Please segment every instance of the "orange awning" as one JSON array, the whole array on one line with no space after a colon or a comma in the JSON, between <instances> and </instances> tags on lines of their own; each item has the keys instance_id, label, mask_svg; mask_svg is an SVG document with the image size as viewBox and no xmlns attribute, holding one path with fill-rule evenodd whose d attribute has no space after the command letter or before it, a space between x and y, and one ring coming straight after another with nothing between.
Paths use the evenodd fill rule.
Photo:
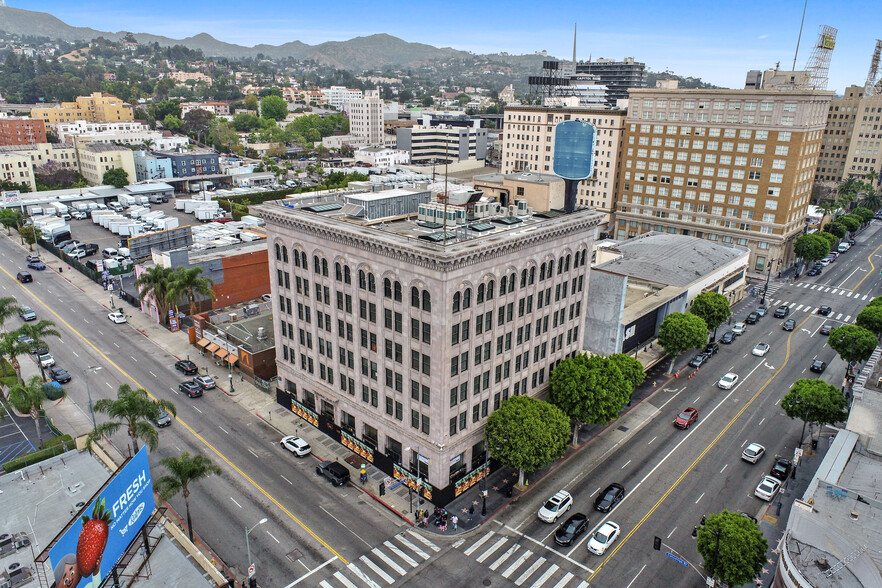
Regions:
<instances>
[{"instance_id":1,"label":"orange awning","mask_svg":"<svg viewBox=\"0 0 882 588\"><path fill-rule=\"evenodd\" d=\"M220 349L214 354L220 359L222 359L226 357L229 353L226 349Z\"/></svg>"},{"instance_id":2,"label":"orange awning","mask_svg":"<svg viewBox=\"0 0 882 588\"><path fill-rule=\"evenodd\" d=\"M231 364L235 364L238 360L238 356L232 353L227 356L225 361Z\"/></svg>"},{"instance_id":3,"label":"orange awning","mask_svg":"<svg viewBox=\"0 0 882 588\"><path fill-rule=\"evenodd\" d=\"M207 338L202 338L197 342L197 346L201 347L202 348L206 347L210 342Z\"/></svg>"},{"instance_id":4,"label":"orange awning","mask_svg":"<svg viewBox=\"0 0 882 588\"><path fill-rule=\"evenodd\" d=\"M219 345L212 343L206 347L206 350L212 353L214 353L219 347Z\"/></svg>"}]
</instances>

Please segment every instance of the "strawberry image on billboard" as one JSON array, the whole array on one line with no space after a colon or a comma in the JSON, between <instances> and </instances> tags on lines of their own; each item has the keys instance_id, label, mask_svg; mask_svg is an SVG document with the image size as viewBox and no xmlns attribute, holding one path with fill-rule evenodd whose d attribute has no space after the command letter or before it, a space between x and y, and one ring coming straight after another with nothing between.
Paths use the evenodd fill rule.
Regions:
<instances>
[{"instance_id":1,"label":"strawberry image on billboard","mask_svg":"<svg viewBox=\"0 0 882 588\"><path fill-rule=\"evenodd\" d=\"M154 511L155 504L146 447L142 447L140 451L113 477L70 526L49 551L52 588L97 588L120 558Z\"/></svg>"}]
</instances>

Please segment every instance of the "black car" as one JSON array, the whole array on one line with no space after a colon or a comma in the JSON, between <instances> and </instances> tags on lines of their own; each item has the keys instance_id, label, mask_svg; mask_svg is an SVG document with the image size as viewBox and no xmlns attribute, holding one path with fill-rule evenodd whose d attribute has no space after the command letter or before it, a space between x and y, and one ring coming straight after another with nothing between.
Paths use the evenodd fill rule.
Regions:
<instances>
[{"instance_id":1,"label":"black car","mask_svg":"<svg viewBox=\"0 0 882 588\"><path fill-rule=\"evenodd\" d=\"M63 249L74 242L75 241L71 239L67 239L59 242L54 245L59 249Z\"/></svg>"},{"instance_id":2,"label":"black car","mask_svg":"<svg viewBox=\"0 0 882 588\"><path fill-rule=\"evenodd\" d=\"M856 243L855 239L853 238L849 238L847 241L850 246L854 246Z\"/></svg>"},{"instance_id":3,"label":"black car","mask_svg":"<svg viewBox=\"0 0 882 588\"><path fill-rule=\"evenodd\" d=\"M725 344L729 344L733 342L735 338L734 332L728 331L722 335L719 341L720 343Z\"/></svg>"},{"instance_id":4,"label":"black car","mask_svg":"<svg viewBox=\"0 0 882 588\"><path fill-rule=\"evenodd\" d=\"M332 462L326 461L316 466L316 474L320 476L325 477L331 481L332 485L337 486L342 486L346 484L350 481L350 472L346 467L336 461Z\"/></svg>"},{"instance_id":5,"label":"black car","mask_svg":"<svg viewBox=\"0 0 882 588\"><path fill-rule=\"evenodd\" d=\"M821 267L814 267L808 271L807 274L809 276L817 276L821 275L822 272Z\"/></svg>"},{"instance_id":6,"label":"black car","mask_svg":"<svg viewBox=\"0 0 882 588\"><path fill-rule=\"evenodd\" d=\"M702 365L709 359L709 355L703 353L699 353L687 364L691 367L698 368Z\"/></svg>"},{"instance_id":7,"label":"black car","mask_svg":"<svg viewBox=\"0 0 882 588\"><path fill-rule=\"evenodd\" d=\"M810 366L810 371L817 373L823 373L827 366L826 362L819 360L814 360Z\"/></svg>"},{"instance_id":8,"label":"black car","mask_svg":"<svg viewBox=\"0 0 882 588\"><path fill-rule=\"evenodd\" d=\"M760 317L759 316L756 312L750 312L745 319L745 323L748 324L756 324L758 321Z\"/></svg>"},{"instance_id":9,"label":"black car","mask_svg":"<svg viewBox=\"0 0 882 588\"><path fill-rule=\"evenodd\" d=\"M833 327L829 324L825 324L820 328L819 333L822 335L829 335Z\"/></svg>"},{"instance_id":10,"label":"black car","mask_svg":"<svg viewBox=\"0 0 882 588\"><path fill-rule=\"evenodd\" d=\"M818 308L818 311L817 311L819 315L827 316L832 312L832 308L831 307L826 305L823 305Z\"/></svg>"},{"instance_id":11,"label":"black car","mask_svg":"<svg viewBox=\"0 0 882 588\"><path fill-rule=\"evenodd\" d=\"M609 512L625 495L625 489L621 484L613 483L606 488L594 501L594 508L601 512Z\"/></svg>"},{"instance_id":12,"label":"black car","mask_svg":"<svg viewBox=\"0 0 882 588\"><path fill-rule=\"evenodd\" d=\"M711 355L715 354L720 350L718 342L711 342L707 344L703 352L707 355Z\"/></svg>"},{"instance_id":13,"label":"black car","mask_svg":"<svg viewBox=\"0 0 882 588\"><path fill-rule=\"evenodd\" d=\"M790 311L789 306L783 305L775 310L774 314L774 318L784 318L788 316Z\"/></svg>"},{"instance_id":14,"label":"black car","mask_svg":"<svg viewBox=\"0 0 882 588\"><path fill-rule=\"evenodd\" d=\"M778 458L775 463L770 472L771 475L783 481L787 479L792 469L792 463L790 460L783 458Z\"/></svg>"},{"instance_id":15,"label":"black car","mask_svg":"<svg viewBox=\"0 0 882 588\"><path fill-rule=\"evenodd\" d=\"M59 383L66 383L70 381L71 377L69 373L64 369L56 366L53 366L48 369L49 376L55 381Z\"/></svg>"},{"instance_id":16,"label":"black car","mask_svg":"<svg viewBox=\"0 0 882 588\"><path fill-rule=\"evenodd\" d=\"M793 331L795 328L796 324L794 320L793 319L789 319L784 322L782 326L783 330L788 331Z\"/></svg>"},{"instance_id":17,"label":"black car","mask_svg":"<svg viewBox=\"0 0 882 588\"><path fill-rule=\"evenodd\" d=\"M179 360L174 364L176 369L182 372L186 375L196 375L198 372L198 368L195 363L189 360Z\"/></svg>"},{"instance_id":18,"label":"black car","mask_svg":"<svg viewBox=\"0 0 882 588\"><path fill-rule=\"evenodd\" d=\"M29 272L25 271L18 271L16 278L19 282L24 283L29 283L33 281L33 277Z\"/></svg>"},{"instance_id":19,"label":"black car","mask_svg":"<svg viewBox=\"0 0 882 588\"><path fill-rule=\"evenodd\" d=\"M572 544L573 540L585 531L589 523L589 519L587 515L582 513L575 513L570 517L556 530L554 539L557 544L562 545L568 545Z\"/></svg>"},{"instance_id":20,"label":"black car","mask_svg":"<svg viewBox=\"0 0 882 588\"><path fill-rule=\"evenodd\" d=\"M186 395L191 398L201 397L203 393L202 389L199 385L194 382L190 381L186 381L179 384L178 390Z\"/></svg>"}]
</instances>

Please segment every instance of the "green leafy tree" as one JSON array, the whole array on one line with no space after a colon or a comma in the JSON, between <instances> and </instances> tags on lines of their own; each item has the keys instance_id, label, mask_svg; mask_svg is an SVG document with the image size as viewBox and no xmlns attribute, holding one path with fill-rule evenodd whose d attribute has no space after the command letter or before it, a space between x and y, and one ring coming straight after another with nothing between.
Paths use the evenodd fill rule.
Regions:
<instances>
[{"instance_id":1,"label":"green leafy tree","mask_svg":"<svg viewBox=\"0 0 882 588\"><path fill-rule=\"evenodd\" d=\"M151 301L156 305L159 317L163 324L166 324L169 306L170 302L174 300L170 296L170 289L172 282L173 269L161 266L153 266L139 276L135 283L139 293L139 297L142 302L147 302Z\"/></svg>"},{"instance_id":2,"label":"green leafy tree","mask_svg":"<svg viewBox=\"0 0 882 588\"><path fill-rule=\"evenodd\" d=\"M804 378L796 380L790 390L781 400L781 407L789 418L802 420L806 423L817 423L821 426L827 424L833 424L843 421L847 418L846 408L847 402L843 394L838 388L819 379Z\"/></svg>"},{"instance_id":3,"label":"green leafy tree","mask_svg":"<svg viewBox=\"0 0 882 588\"><path fill-rule=\"evenodd\" d=\"M166 501L178 494L182 494L185 502L188 532L191 543L193 539L193 528L189 505L189 499L191 492L190 487L192 483L214 475L222 475L222 469L214 464L207 458L198 454L191 457L188 452L182 452L180 457L166 457L159 462L170 473L161 477L156 481L155 486L162 500Z\"/></svg>"},{"instance_id":4,"label":"green leafy tree","mask_svg":"<svg viewBox=\"0 0 882 588\"><path fill-rule=\"evenodd\" d=\"M207 110L197 108L190 111L185 115L184 120L183 130L192 136L198 141L203 141L208 131L210 122L215 116Z\"/></svg>"},{"instance_id":5,"label":"green leafy tree","mask_svg":"<svg viewBox=\"0 0 882 588\"><path fill-rule=\"evenodd\" d=\"M47 399L43 386L45 382L42 377L34 375L25 383L19 382L11 387L9 393L9 398L13 406L20 412L29 414L33 420L37 434L38 444L42 446L42 433L39 424L40 414L43 404Z\"/></svg>"},{"instance_id":6,"label":"green leafy tree","mask_svg":"<svg viewBox=\"0 0 882 588\"><path fill-rule=\"evenodd\" d=\"M878 210L882 205L882 195L875 189L871 191L868 191L860 201L861 206L871 210Z\"/></svg>"},{"instance_id":7,"label":"green leafy tree","mask_svg":"<svg viewBox=\"0 0 882 588\"><path fill-rule=\"evenodd\" d=\"M844 237L846 233L846 226L837 221L828 224L823 228L828 232L834 235L840 239Z\"/></svg>"},{"instance_id":8,"label":"green leafy tree","mask_svg":"<svg viewBox=\"0 0 882 588\"><path fill-rule=\"evenodd\" d=\"M151 451L155 450L159 442L158 432L149 421L158 419L162 409L176 417L176 409L173 403L165 400L153 401L144 389L133 389L127 384L123 384L118 389L116 400L104 398L98 400L94 403L93 411L105 414L111 419L106 422L99 424L88 436L87 440L90 446L97 439L103 436L109 436L117 432L121 427L125 427L131 441L131 456L139 451L138 440L143 440Z\"/></svg>"},{"instance_id":9,"label":"green leafy tree","mask_svg":"<svg viewBox=\"0 0 882 588\"><path fill-rule=\"evenodd\" d=\"M271 95L263 98L260 103L260 112L262 117L278 121L283 120L287 117L288 112L287 108L287 104L285 100L279 96Z\"/></svg>"},{"instance_id":10,"label":"green leafy tree","mask_svg":"<svg viewBox=\"0 0 882 588\"><path fill-rule=\"evenodd\" d=\"M102 179L102 183L105 185L111 185L117 188L122 188L130 183L127 172L121 168L114 168L105 172Z\"/></svg>"},{"instance_id":11,"label":"green leafy tree","mask_svg":"<svg viewBox=\"0 0 882 588\"><path fill-rule=\"evenodd\" d=\"M617 364L606 357L597 355L580 354L562 360L551 374L550 382L549 401L564 412L573 422L573 445L577 442L578 430L582 423L607 424L618 416L623 407L628 401L633 390L632 382L622 373Z\"/></svg>"},{"instance_id":12,"label":"green leafy tree","mask_svg":"<svg viewBox=\"0 0 882 588\"><path fill-rule=\"evenodd\" d=\"M845 226L848 232L853 232L860 228L862 223L859 217L853 214L849 214L841 217L837 219L837 222Z\"/></svg>"},{"instance_id":13,"label":"green leafy tree","mask_svg":"<svg viewBox=\"0 0 882 588\"><path fill-rule=\"evenodd\" d=\"M830 252L830 245L826 238L818 234L806 234L797 238L794 243L794 252L798 258L805 260L808 263L822 259Z\"/></svg>"},{"instance_id":14,"label":"green leafy tree","mask_svg":"<svg viewBox=\"0 0 882 588\"><path fill-rule=\"evenodd\" d=\"M163 126L167 129L171 131L177 131L181 129L184 124L183 120L179 117L174 115L169 114L164 117L163 122Z\"/></svg>"},{"instance_id":15,"label":"green leafy tree","mask_svg":"<svg viewBox=\"0 0 882 588\"><path fill-rule=\"evenodd\" d=\"M185 268L179 265L172 274L168 294L170 299L176 301L183 300L189 304L189 313L191 317L196 311L196 298L215 300L216 296L212 289L213 281L209 278L200 275L203 271L202 267Z\"/></svg>"},{"instance_id":16,"label":"green leafy tree","mask_svg":"<svg viewBox=\"0 0 882 588\"><path fill-rule=\"evenodd\" d=\"M865 361L869 359L878 343L875 334L863 327L855 325L844 325L831 331L827 342L829 346L837 352L842 359L848 363Z\"/></svg>"},{"instance_id":17,"label":"green leafy tree","mask_svg":"<svg viewBox=\"0 0 882 588\"><path fill-rule=\"evenodd\" d=\"M704 562L704 568L709 574L729 586L740 586L751 582L761 572L766 560L768 543L756 523L738 513L725 510L706 517L705 524L699 527L696 540L696 547Z\"/></svg>"},{"instance_id":18,"label":"green leafy tree","mask_svg":"<svg viewBox=\"0 0 882 588\"><path fill-rule=\"evenodd\" d=\"M7 229L7 234L11 236L11 228L19 226L22 221L21 213L15 209L5 208L0 211L0 221Z\"/></svg>"},{"instance_id":19,"label":"green leafy tree","mask_svg":"<svg viewBox=\"0 0 882 588\"><path fill-rule=\"evenodd\" d=\"M29 250L33 252L33 245L42 237L42 233L40 229L35 227L32 225L27 225L18 227L18 231L21 237L29 246Z\"/></svg>"},{"instance_id":20,"label":"green leafy tree","mask_svg":"<svg viewBox=\"0 0 882 588\"><path fill-rule=\"evenodd\" d=\"M164 121L165 118L170 115L180 119L182 116L182 109L178 100L164 100L162 101L154 102L149 108L149 115L155 120L159 120Z\"/></svg>"},{"instance_id":21,"label":"green leafy tree","mask_svg":"<svg viewBox=\"0 0 882 588\"><path fill-rule=\"evenodd\" d=\"M519 470L519 485L523 485L525 472L532 472L547 465L560 457L566 448L569 432L569 420L564 412L554 405L529 396L514 396L504 401L498 410L492 413L488 419L485 429L485 443L490 455L508 467Z\"/></svg>"},{"instance_id":22,"label":"green leafy tree","mask_svg":"<svg viewBox=\"0 0 882 588\"><path fill-rule=\"evenodd\" d=\"M882 305L877 303L866 306L856 317L856 324L871 332L878 338L882 337Z\"/></svg>"},{"instance_id":23,"label":"green leafy tree","mask_svg":"<svg viewBox=\"0 0 882 588\"><path fill-rule=\"evenodd\" d=\"M871 209L862 206L855 209L852 214L856 216L861 220L862 224L866 224L872 220L874 216L874 210L878 209L878 206Z\"/></svg>"},{"instance_id":24,"label":"green leafy tree","mask_svg":"<svg viewBox=\"0 0 882 588\"><path fill-rule=\"evenodd\" d=\"M241 132L247 132L255 130L260 127L260 119L255 114L244 112L235 114L231 122L236 131Z\"/></svg>"},{"instance_id":25,"label":"green leafy tree","mask_svg":"<svg viewBox=\"0 0 882 588\"><path fill-rule=\"evenodd\" d=\"M616 365L625 377L631 384L634 389L644 381L646 376L643 365L636 359L630 355L620 353L611 355L607 358Z\"/></svg>"},{"instance_id":26,"label":"green leafy tree","mask_svg":"<svg viewBox=\"0 0 882 588\"><path fill-rule=\"evenodd\" d=\"M253 94L249 94L244 97L243 101L245 108L252 111L257 112L259 108L259 99L257 95Z\"/></svg>"},{"instance_id":27,"label":"green leafy tree","mask_svg":"<svg viewBox=\"0 0 882 588\"><path fill-rule=\"evenodd\" d=\"M659 328L658 341L667 353L672 356L670 370L673 371L674 364L678 355L685 350L702 347L707 343L708 324L699 316L689 313L671 313L664 319Z\"/></svg>"},{"instance_id":28,"label":"green leafy tree","mask_svg":"<svg viewBox=\"0 0 882 588\"><path fill-rule=\"evenodd\" d=\"M875 306L882 305L882 296L878 296L871 299L867 306Z\"/></svg>"},{"instance_id":29,"label":"green leafy tree","mask_svg":"<svg viewBox=\"0 0 882 588\"><path fill-rule=\"evenodd\" d=\"M826 231L815 233L815 234L825 239L829 245L828 249L828 253L837 245L838 241L837 237L831 233Z\"/></svg>"},{"instance_id":30,"label":"green leafy tree","mask_svg":"<svg viewBox=\"0 0 882 588\"><path fill-rule=\"evenodd\" d=\"M714 329L714 333L713 338L716 338L716 329L731 316L731 311L728 299L723 295L717 292L705 292L696 296L690 309L689 312L703 319L709 329Z\"/></svg>"},{"instance_id":31,"label":"green leafy tree","mask_svg":"<svg viewBox=\"0 0 882 588\"><path fill-rule=\"evenodd\" d=\"M207 141L220 151L227 152L232 151L235 147L240 145L240 141L239 136L231 123L220 117L210 120Z\"/></svg>"}]
</instances>

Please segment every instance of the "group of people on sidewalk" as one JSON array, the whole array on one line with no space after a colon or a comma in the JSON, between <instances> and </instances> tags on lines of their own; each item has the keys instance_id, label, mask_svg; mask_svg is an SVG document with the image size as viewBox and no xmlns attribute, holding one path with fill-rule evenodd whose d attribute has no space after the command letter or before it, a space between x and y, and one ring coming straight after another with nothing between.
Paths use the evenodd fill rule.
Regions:
<instances>
[{"instance_id":1,"label":"group of people on sidewalk","mask_svg":"<svg viewBox=\"0 0 882 588\"><path fill-rule=\"evenodd\" d=\"M453 531L457 531L459 519L456 515L450 515L446 509L439 507L435 507L432 516L434 526L438 527L441 532L447 532L448 523L452 524ZM415 521L418 526L424 528L428 528L430 515L428 509L418 509L415 513Z\"/></svg>"}]
</instances>

